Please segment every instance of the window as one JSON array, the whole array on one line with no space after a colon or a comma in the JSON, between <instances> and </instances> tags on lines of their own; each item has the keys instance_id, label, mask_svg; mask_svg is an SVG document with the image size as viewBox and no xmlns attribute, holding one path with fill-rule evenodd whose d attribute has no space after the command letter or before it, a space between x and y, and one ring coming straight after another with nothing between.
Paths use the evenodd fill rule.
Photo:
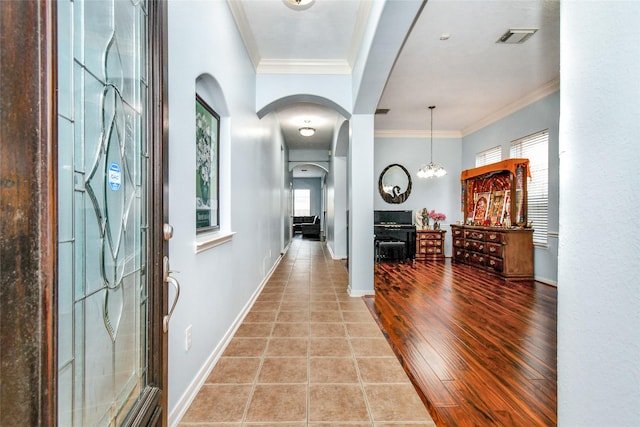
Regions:
<instances>
[{"instance_id":1,"label":"window","mask_svg":"<svg viewBox=\"0 0 640 427\"><path fill-rule=\"evenodd\" d=\"M477 167L501 161L502 159L502 146L497 146L476 154L476 158L475 165Z\"/></svg>"},{"instance_id":2,"label":"window","mask_svg":"<svg viewBox=\"0 0 640 427\"><path fill-rule=\"evenodd\" d=\"M530 162L531 179L527 186L528 196L528 221L533 223L534 232L533 237L534 244L547 245L548 219L548 129L512 142L511 147L510 154L512 158L528 158Z\"/></svg>"},{"instance_id":3,"label":"window","mask_svg":"<svg viewBox=\"0 0 640 427\"><path fill-rule=\"evenodd\" d=\"M310 216L310 189L294 189L294 216Z\"/></svg>"}]
</instances>

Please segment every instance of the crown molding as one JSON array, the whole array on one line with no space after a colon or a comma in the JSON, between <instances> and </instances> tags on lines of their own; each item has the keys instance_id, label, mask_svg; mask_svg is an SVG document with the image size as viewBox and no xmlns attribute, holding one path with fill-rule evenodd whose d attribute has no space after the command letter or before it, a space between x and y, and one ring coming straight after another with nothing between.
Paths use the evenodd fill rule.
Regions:
<instances>
[{"instance_id":1,"label":"crown molding","mask_svg":"<svg viewBox=\"0 0 640 427\"><path fill-rule=\"evenodd\" d=\"M429 138L432 133L428 130L376 130L373 137L380 138ZM450 139L458 139L462 137L461 131L437 131L433 130L433 138Z\"/></svg>"},{"instance_id":2,"label":"crown molding","mask_svg":"<svg viewBox=\"0 0 640 427\"><path fill-rule=\"evenodd\" d=\"M370 15L372 2L370 1L361 1L358 10L353 33L347 56L349 63L352 69L358 57L358 54L362 46L363 41Z\"/></svg>"},{"instance_id":3,"label":"crown molding","mask_svg":"<svg viewBox=\"0 0 640 427\"><path fill-rule=\"evenodd\" d=\"M461 130L462 138L498 121L535 102L553 93L557 92L560 88L560 78L557 77L536 90L515 102L506 106L475 123Z\"/></svg>"},{"instance_id":4,"label":"crown molding","mask_svg":"<svg viewBox=\"0 0 640 427\"><path fill-rule=\"evenodd\" d=\"M243 2L229 0L227 2L246 49L255 70L257 70L260 60L259 50L246 16L242 3Z\"/></svg>"},{"instance_id":5,"label":"crown molding","mask_svg":"<svg viewBox=\"0 0 640 427\"><path fill-rule=\"evenodd\" d=\"M261 74L347 74L351 74L352 68L346 60L298 60L294 61L279 59L262 59L258 65L256 71Z\"/></svg>"}]
</instances>

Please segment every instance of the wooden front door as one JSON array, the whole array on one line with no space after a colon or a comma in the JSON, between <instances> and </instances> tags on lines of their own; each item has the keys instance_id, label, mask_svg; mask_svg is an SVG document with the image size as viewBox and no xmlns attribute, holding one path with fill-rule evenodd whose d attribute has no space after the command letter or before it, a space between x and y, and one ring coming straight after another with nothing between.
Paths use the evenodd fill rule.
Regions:
<instances>
[{"instance_id":1,"label":"wooden front door","mask_svg":"<svg viewBox=\"0 0 640 427\"><path fill-rule=\"evenodd\" d=\"M0 3L0 77L1 81L0 121L2 134L0 153L2 228L0 323L2 367L0 371L0 425L161 425L166 419L166 337L161 324L167 305L162 260L168 248L161 234L167 211L162 189L166 175L166 144L163 132L166 2L147 0L35 0Z\"/></svg>"}]
</instances>

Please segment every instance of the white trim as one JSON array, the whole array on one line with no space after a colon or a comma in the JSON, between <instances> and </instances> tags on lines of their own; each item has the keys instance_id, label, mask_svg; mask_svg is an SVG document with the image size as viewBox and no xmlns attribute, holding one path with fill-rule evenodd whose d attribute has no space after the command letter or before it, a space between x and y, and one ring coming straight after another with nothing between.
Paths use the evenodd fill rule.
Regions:
<instances>
[{"instance_id":1,"label":"white trim","mask_svg":"<svg viewBox=\"0 0 640 427\"><path fill-rule=\"evenodd\" d=\"M196 254L217 246L221 245L228 242L232 240L233 236L237 232L213 232L215 233L210 233L199 236L196 238L195 247L195 252Z\"/></svg>"},{"instance_id":2,"label":"white trim","mask_svg":"<svg viewBox=\"0 0 640 427\"><path fill-rule=\"evenodd\" d=\"M553 93L557 92L560 88L560 79L558 77L522 98L513 103L510 104L469 126L461 131L463 137L473 133L504 118L529 105Z\"/></svg>"},{"instance_id":3,"label":"white trim","mask_svg":"<svg viewBox=\"0 0 640 427\"><path fill-rule=\"evenodd\" d=\"M283 257L284 252L278 259L252 295L250 299L236 318L220 342L209 356L204 364L180 398L168 417L168 425L172 427L177 427L184 416L221 356L252 307Z\"/></svg>"},{"instance_id":4,"label":"white trim","mask_svg":"<svg viewBox=\"0 0 640 427\"><path fill-rule=\"evenodd\" d=\"M259 51L252 31L242 5L243 2L228 0L227 3L238 28L246 49L254 68L257 69L260 59Z\"/></svg>"},{"instance_id":5,"label":"white trim","mask_svg":"<svg viewBox=\"0 0 640 427\"><path fill-rule=\"evenodd\" d=\"M378 138L427 138L431 135L429 130L376 130L374 136ZM458 139L462 137L461 131L438 131L434 130L433 133L434 138L453 139Z\"/></svg>"},{"instance_id":6,"label":"white trim","mask_svg":"<svg viewBox=\"0 0 640 427\"><path fill-rule=\"evenodd\" d=\"M548 285L552 286L557 288L557 281L553 281L549 279L536 277L535 276L534 280L542 283Z\"/></svg>"},{"instance_id":7,"label":"white trim","mask_svg":"<svg viewBox=\"0 0 640 427\"><path fill-rule=\"evenodd\" d=\"M371 11L371 1L361 1L358 10L351 41L348 50L347 59L352 69L356 62L359 53L362 48L363 41Z\"/></svg>"},{"instance_id":8,"label":"white trim","mask_svg":"<svg viewBox=\"0 0 640 427\"><path fill-rule=\"evenodd\" d=\"M330 245L326 241L325 246L329 252L330 255L333 260L334 260L338 259L335 257Z\"/></svg>"},{"instance_id":9,"label":"white trim","mask_svg":"<svg viewBox=\"0 0 640 427\"><path fill-rule=\"evenodd\" d=\"M354 291L352 288L351 283L348 287L348 293L350 297L360 297L374 295L375 293L373 289L369 291L363 290Z\"/></svg>"},{"instance_id":10,"label":"white trim","mask_svg":"<svg viewBox=\"0 0 640 427\"><path fill-rule=\"evenodd\" d=\"M336 256L328 242L325 241L325 246L329 252L332 259L335 260L339 261L343 261L347 259L347 257L343 256Z\"/></svg>"},{"instance_id":11,"label":"white trim","mask_svg":"<svg viewBox=\"0 0 640 427\"><path fill-rule=\"evenodd\" d=\"M560 89L560 80L558 78L551 81L517 101L508 105L460 131L449 130L439 131L434 130L433 136L436 138L462 138L496 122L527 106L532 104L549 95L556 92ZM384 138L426 138L430 136L429 130L395 130L375 130L375 137Z\"/></svg>"}]
</instances>

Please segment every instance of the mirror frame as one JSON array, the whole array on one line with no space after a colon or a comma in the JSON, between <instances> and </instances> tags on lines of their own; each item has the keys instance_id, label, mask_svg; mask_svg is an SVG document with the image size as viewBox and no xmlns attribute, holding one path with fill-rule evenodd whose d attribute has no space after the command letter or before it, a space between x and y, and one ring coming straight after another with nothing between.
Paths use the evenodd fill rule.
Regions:
<instances>
[{"instance_id":1,"label":"mirror frame","mask_svg":"<svg viewBox=\"0 0 640 427\"><path fill-rule=\"evenodd\" d=\"M388 203L396 204L400 204L405 202L408 198L411 192L412 186L412 181L411 176L405 167L399 164L395 163L387 166L381 173L379 177L378 185L380 194L384 201ZM400 167L407 177L408 181L407 189L402 193L395 194L390 194L384 191L383 186L383 179L388 170L395 166ZM396 189L400 192L400 187L396 186L394 188L394 193Z\"/></svg>"}]
</instances>

